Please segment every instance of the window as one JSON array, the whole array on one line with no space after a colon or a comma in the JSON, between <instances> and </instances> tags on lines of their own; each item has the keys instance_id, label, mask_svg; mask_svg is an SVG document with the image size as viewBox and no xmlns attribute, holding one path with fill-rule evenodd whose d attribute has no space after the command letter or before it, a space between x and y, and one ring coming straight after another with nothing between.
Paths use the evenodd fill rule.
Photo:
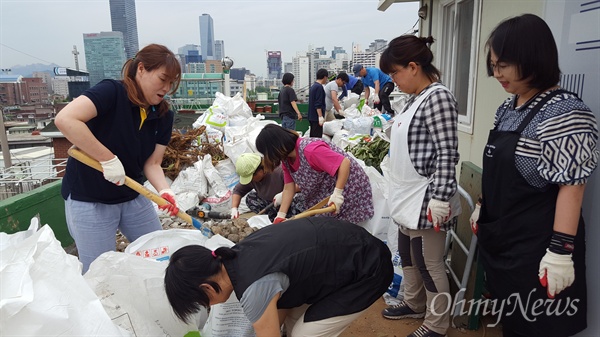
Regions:
<instances>
[{"instance_id":1,"label":"window","mask_svg":"<svg viewBox=\"0 0 600 337\"><path fill-rule=\"evenodd\" d=\"M440 3L441 23L440 27L441 47L440 53L442 77L442 81L454 94L458 102L459 114L459 130L471 133L472 129L475 81L476 77L476 62L478 55L479 10L481 0L447 0Z\"/></svg>"}]
</instances>

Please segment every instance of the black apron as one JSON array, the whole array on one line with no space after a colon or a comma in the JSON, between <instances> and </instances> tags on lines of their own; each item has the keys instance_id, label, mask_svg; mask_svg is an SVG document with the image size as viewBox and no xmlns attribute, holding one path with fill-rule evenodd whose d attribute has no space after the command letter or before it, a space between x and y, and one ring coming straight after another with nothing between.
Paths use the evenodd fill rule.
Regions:
<instances>
[{"instance_id":1,"label":"black apron","mask_svg":"<svg viewBox=\"0 0 600 337\"><path fill-rule=\"evenodd\" d=\"M503 304L502 321L505 331L510 331L526 336L566 336L574 334L586 328L587 296L585 273L585 232L583 218L580 218L573 256L575 268L575 282L552 300L548 299L546 289L540 285L538 274L540 261L545 254L552 237L558 186L553 184L543 188L532 187L520 174L515 163L515 148L522 132L545 103L552 97L565 91L559 89L550 93L537 103L515 131L498 131L497 127L490 131L488 142L484 150L482 184L483 199L478 226L479 255L486 273L487 288L497 301L496 310ZM535 302L544 304L536 307Z\"/></svg>"}]
</instances>

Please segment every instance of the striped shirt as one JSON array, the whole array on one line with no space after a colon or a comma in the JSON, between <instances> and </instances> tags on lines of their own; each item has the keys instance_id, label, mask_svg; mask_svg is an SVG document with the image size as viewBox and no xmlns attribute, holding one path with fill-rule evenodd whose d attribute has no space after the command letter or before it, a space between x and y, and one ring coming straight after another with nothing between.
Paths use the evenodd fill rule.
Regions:
<instances>
[{"instance_id":1,"label":"striped shirt","mask_svg":"<svg viewBox=\"0 0 600 337\"><path fill-rule=\"evenodd\" d=\"M556 96L546 103L523 131L517 145L515 152L515 160L518 171L530 185L542 189L551 184L573 185L584 184L597 166L599 154L597 146L598 130L595 116L590 110L578 97L571 93L564 93ZM539 95L530 102L516 108L516 97L512 97L506 100L498 109L495 116L494 126L500 131L514 131L532 108L551 91L547 91Z\"/></svg>"}]
</instances>

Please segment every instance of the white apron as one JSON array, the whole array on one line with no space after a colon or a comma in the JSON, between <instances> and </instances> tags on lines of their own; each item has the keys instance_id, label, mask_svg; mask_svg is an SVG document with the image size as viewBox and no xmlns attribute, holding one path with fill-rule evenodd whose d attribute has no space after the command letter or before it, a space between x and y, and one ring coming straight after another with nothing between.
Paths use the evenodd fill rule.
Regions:
<instances>
[{"instance_id":1,"label":"white apron","mask_svg":"<svg viewBox=\"0 0 600 337\"><path fill-rule=\"evenodd\" d=\"M395 117L392 126L390 148L390 167L395 168L390 173L390 178L388 204L392 218L398 224L405 228L412 229L418 229L422 206L429 184L433 181L433 177L429 178L420 175L415 169L410 158L408 143L408 132L410 124L418 108L434 89L430 87L425 93L415 100L405 112ZM450 200L452 217L456 216L461 213L460 206L460 202L458 192Z\"/></svg>"}]
</instances>

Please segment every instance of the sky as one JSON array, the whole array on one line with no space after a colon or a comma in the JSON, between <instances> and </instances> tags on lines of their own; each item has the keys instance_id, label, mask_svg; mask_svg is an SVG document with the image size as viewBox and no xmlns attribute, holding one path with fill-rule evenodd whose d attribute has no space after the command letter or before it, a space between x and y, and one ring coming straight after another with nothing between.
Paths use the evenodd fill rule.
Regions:
<instances>
[{"instance_id":1,"label":"sky","mask_svg":"<svg viewBox=\"0 0 600 337\"><path fill-rule=\"evenodd\" d=\"M397 36L412 32L418 17L418 2L394 3L385 12L377 11L378 0L154 0L136 0L139 48L151 43L163 44L176 53L179 48L187 44L200 44L199 17L206 12L214 19L214 40L224 40L225 54L234 60L234 68L244 67L259 76L267 76L266 51L282 51L282 62L289 62L299 53L304 55L309 48L325 47L329 57L334 46L343 47L350 55L353 45L359 45L363 51L376 39L390 40ZM80 68L85 70L85 55L83 43L83 34L111 31L109 0L0 0L0 68L5 69L19 65L55 63L63 67L75 68L74 58L71 52L75 44L79 53Z\"/></svg>"}]
</instances>

